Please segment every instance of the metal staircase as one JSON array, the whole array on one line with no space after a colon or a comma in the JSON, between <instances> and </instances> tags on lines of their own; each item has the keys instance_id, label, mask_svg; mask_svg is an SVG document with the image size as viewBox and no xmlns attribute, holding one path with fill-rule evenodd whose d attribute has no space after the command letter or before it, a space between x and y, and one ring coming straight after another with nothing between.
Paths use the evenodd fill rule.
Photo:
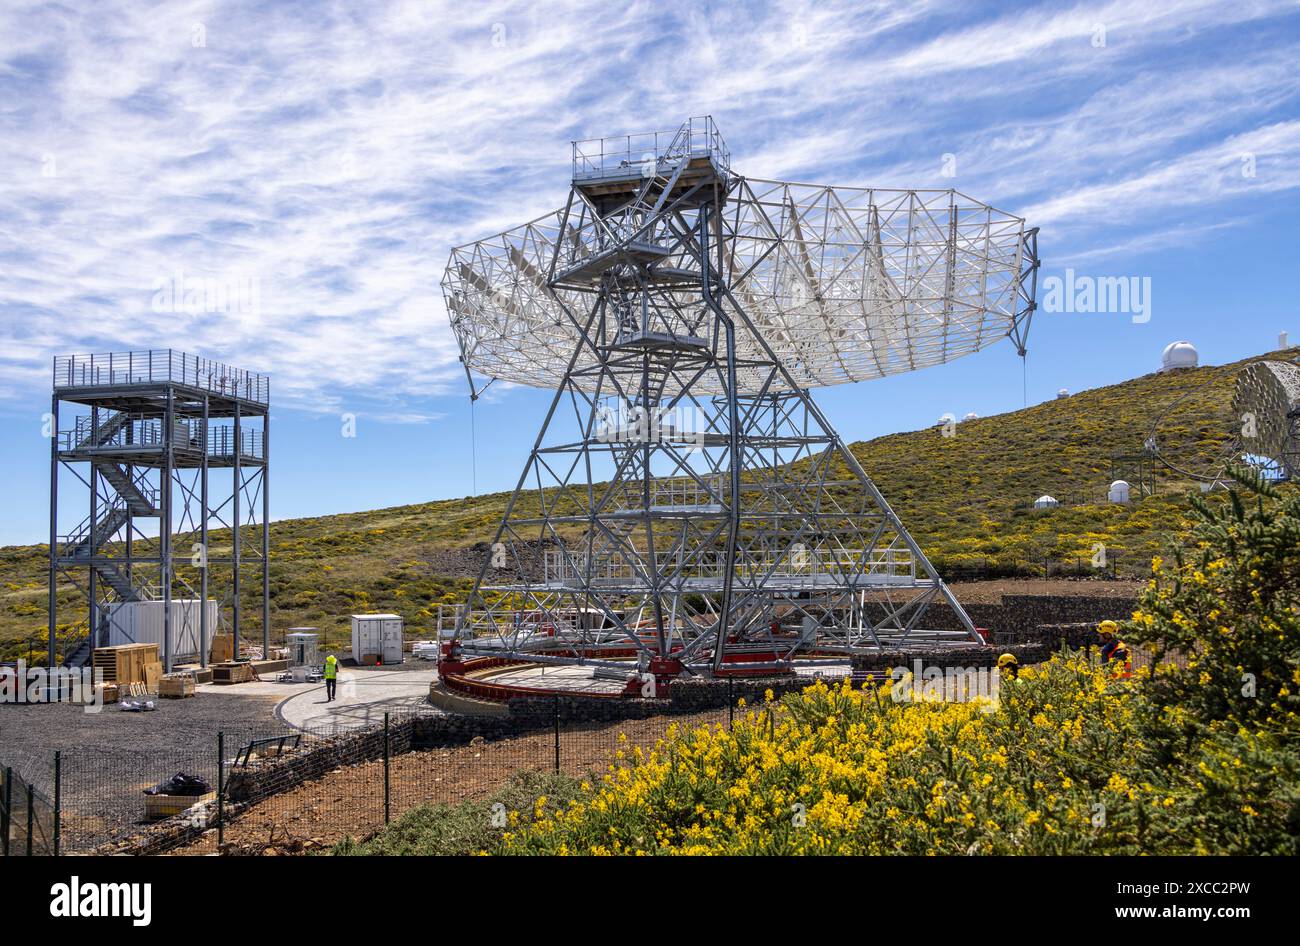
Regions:
<instances>
[{"instance_id":1,"label":"metal staircase","mask_svg":"<svg viewBox=\"0 0 1300 946\"><path fill-rule=\"evenodd\" d=\"M124 411L113 411L100 421L97 427L93 429L89 417L80 418L76 428L76 446L78 450L102 446L112 439L130 420L129 414Z\"/></svg>"},{"instance_id":2,"label":"metal staircase","mask_svg":"<svg viewBox=\"0 0 1300 946\"><path fill-rule=\"evenodd\" d=\"M114 560L100 557L100 553L135 518L157 518L161 516L156 488L145 485L135 479L129 470L112 460L96 459L91 462L95 471L113 491L113 497L92 525L90 517L83 521L77 532L64 539L62 557L65 563L89 567L102 585L111 588L118 601L138 601L153 597L148 588L136 582ZM92 450L104 446L130 421L126 412L116 412L94 430L79 431L75 440L78 450ZM96 629L92 628L66 661L69 667L82 667L88 663L96 645Z\"/></svg>"},{"instance_id":3,"label":"metal staircase","mask_svg":"<svg viewBox=\"0 0 1300 946\"><path fill-rule=\"evenodd\" d=\"M124 501L132 516L139 517L156 517L161 514L157 506L157 490L151 490L152 494L148 496L132 476L117 463L108 461L96 461L94 465L96 470L113 488Z\"/></svg>"}]
</instances>

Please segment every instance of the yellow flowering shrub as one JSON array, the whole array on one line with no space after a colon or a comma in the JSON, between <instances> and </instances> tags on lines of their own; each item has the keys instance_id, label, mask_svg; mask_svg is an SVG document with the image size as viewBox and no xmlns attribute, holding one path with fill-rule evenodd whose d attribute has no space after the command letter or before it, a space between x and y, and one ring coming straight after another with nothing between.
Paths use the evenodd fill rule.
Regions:
<instances>
[{"instance_id":1,"label":"yellow flowering shrub","mask_svg":"<svg viewBox=\"0 0 1300 946\"><path fill-rule=\"evenodd\" d=\"M1146 747L1134 737L1132 681L1120 681L1085 657L1062 655L1002 684L999 702L895 702L888 688L813 685L800 694L743 714L731 732L719 726L672 733L649 753L611 767L603 782L560 811L503 837L500 853L683 854L920 854L1126 852L1144 851L1154 811L1162 809L1172 790L1144 774Z\"/></svg>"},{"instance_id":2,"label":"yellow flowering shrub","mask_svg":"<svg viewBox=\"0 0 1300 946\"><path fill-rule=\"evenodd\" d=\"M1153 560L1154 578L1123 634L1153 655L1153 667L1125 680L1081 654L1062 654L1003 683L998 702L895 702L886 688L813 685L802 693L746 711L732 732L719 727L672 733L649 753L618 760L599 785L579 793L569 804L501 836L500 853L681 854L1300 853L1300 494L1239 470L1234 475L1255 501L1233 489L1220 505L1192 497L1195 524L1171 560Z\"/></svg>"}]
</instances>

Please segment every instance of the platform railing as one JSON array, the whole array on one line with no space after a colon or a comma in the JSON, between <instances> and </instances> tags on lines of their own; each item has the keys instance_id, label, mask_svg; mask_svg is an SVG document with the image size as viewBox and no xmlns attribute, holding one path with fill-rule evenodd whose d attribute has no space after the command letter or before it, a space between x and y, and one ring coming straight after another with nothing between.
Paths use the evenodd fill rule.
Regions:
<instances>
[{"instance_id":1,"label":"platform railing","mask_svg":"<svg viewBox=\"0 0 1300 946\"><path fill-rule=\"evenodd\" d=\"M183 384L225 396L262 404L269 404L269 377L197 356L170 349L93 354L80 354L54 357L53 382L55 389L154 384L168 382Z\"/></svg>"},{"instance_id":2,"label":"platform railing","mask_svg":"<svg viewBox=\"0 0 1300 946\"><path fill-rule=\"evenodd\" d=\"M142 418L129 421L112 439L94 447L84 448L89 452L111 453L128 450L160 450L168 446L162 418ZM178 451L192 455L202 454L204 441L202 417L179 416L174 419L174 430L170 445ZM217 458L234 457L235 432L232 426L209 426L206 442L208 455ZM90 427L90 417L80 417L73 428L57 432L60 452L83 449ZM245 429L240 431L240 457L261 460L265 458L265 436L263 430Z\"/></svg>"},{"instance_id":3,"label":"platform railing","mask_svg":"<svg viewBox=\"0 0 1300 946\"><path fill-rule=\"evenodd\" d=\"M729 151L711 116L690 118L676 130L652 132L573 141L573 180L598 178L643 169L646 174L657 173L659 166L684 157L710 156L719 168L725 171L729 169Z\"/></svg>"},{"instance_id":4,"label":"platform railing","mask_svg":"<svg viewBox=\"0 0 1300 946\"><path fill-rule=\"evenodd\" d=\"M916 578L916 560L907 549L861 550L804 550L793 548L787 552L742 553L737 556L734 575L747 580L763 577L806 578L863 574L899 578ZM594 585L603 582L623 582L643 577L644 563L620 554L598 557L589 564L582 552L568 553L561 550L551 550L544 553L544 575L547 582L574 582L589 579ZM726 571L725 557L721 551L690 555L677 552L662 552L655 555L655 566L659 572L687 573L699 579L721 579Z\"/></svg>"},{"instance_id":5,"label":"platform railing","mask_svg":"<svg viewBox=\"0 0 1300 946\"><path fill-rule=\"evenodd\" d=\"M232 457L235 453L235 432L232 426L210 428L208 440L208 455L216 457ZM262 431L254 430L240 430L239 455L244 458L250 458L260 460L265 458L265 438Z\"/></svg>"}]
</instances>

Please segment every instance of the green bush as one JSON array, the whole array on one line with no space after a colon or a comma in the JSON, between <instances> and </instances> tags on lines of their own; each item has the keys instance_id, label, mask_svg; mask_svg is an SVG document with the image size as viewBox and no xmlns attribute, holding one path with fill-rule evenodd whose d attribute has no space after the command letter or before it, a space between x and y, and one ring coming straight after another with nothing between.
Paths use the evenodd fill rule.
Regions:
<instances>
[{"instance_id":1,"label":"green bush","mask_svg":"<svg viewBox=\"0 0 1300 946\"><path fill-rule=\"evenodd\" d=\"M1153 578L1125 632L1130 641L1152 652L1157 666L1143 691L1153 710L1144 715L1143 732L1158 752L1156 764L1181 768L1193 786L1190 803L1172 830L1188 832L1200 850L1220 852L1296 853L1300 829L1300 568L1300 494L1268 484L1252 471L1232 471L1241 488L1230 490L1225 502L1208 502L1201 495L1190 498L1196 520L1184 546L1175 547L1169 560L1156 557Z\"/></svg>"},{"instance_id":2,"label":"green bush","mask_svg":"<svg viewBox=\"0 0 1300 946\"><path fill-rule=\"evenodd\" d=\"M568 804L579 792L579 781L564 775L538 772L519 772L512 777L505 787L486 800L465 802L453 805L441 804L423 805L406 813L369 840L359 842L349 838L335 845L330 853L339 856L370 855L469 855L497 846L505 829L494 825L494 805L502 805L497 811L537 813L539 799L543 799L541 811Z\"/></svg>"}]
</instances>

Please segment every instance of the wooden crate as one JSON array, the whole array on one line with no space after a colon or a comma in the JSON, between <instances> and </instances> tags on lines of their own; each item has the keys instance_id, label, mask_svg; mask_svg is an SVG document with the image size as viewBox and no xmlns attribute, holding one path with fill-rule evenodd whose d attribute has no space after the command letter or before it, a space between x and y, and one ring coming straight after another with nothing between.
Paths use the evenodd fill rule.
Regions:
<instances>
[{"instance_id":1,"label":"wooden crate","mask_svg":"<svg viewBox=\"0 0 1300 946\"><path fill-rule=\"evenodd\" d=\"M94 649L92 657L92 668L102 675L102 682L121 683L146 682L146 667L159 661L158 644L126 644Z\"/></svg>"},{"instance_id":2,"label":"wooden crate","mask_svg":"<svg viewBox=\"0 0 1300 946\"><path fill-rule=\"evenodd\" d=\"M161 795L146 795L144 818L151 821L173 816L181 813L196 805L216 800L217 794L214 790L199 796Z\"/></svg>"},{"instance_id":3,"label":"wooden crate","mask_svg":"<svg viewBox=\"0 0 1300 946\"><path fill-rule=\"evenodd\" d=\"M233 644L233 636L229 634L219 634L212 637L209 663L214 664L230 662L238 655L234 653Z\"/></svg>"},{"instance_id":4,"label":"wooden crate","mask_svg":"<svg viewBox=\"0 0 1300 946\"><path fill-rule=\"evenodd\" d=\"M212 665L213 684L234 684L253 681L258 678L251 664L247 662L226 662Z\"/></svg>"},{"instance_id":5,"label":"wooden crate","mask_svg":"<svg viewBox=\"0 0 1300 946\"><path fill-rule=\"evenodd\" d=\"M178 674L160 678L158 693L161 698L187 698L195 695L195 682L193 676L189 674Z\"/></svg>"}]
</instances>

